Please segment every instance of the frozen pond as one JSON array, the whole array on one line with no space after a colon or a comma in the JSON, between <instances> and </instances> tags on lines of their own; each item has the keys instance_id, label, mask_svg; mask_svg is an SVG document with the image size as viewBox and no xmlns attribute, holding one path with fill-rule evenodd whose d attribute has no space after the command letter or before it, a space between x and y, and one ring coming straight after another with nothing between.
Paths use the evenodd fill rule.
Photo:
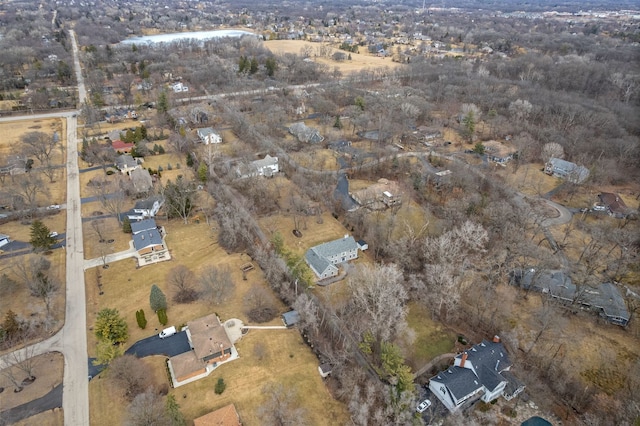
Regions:
<instances>
[{"instance_id":1,"label":"frozen pond","mask_svg":"<svg viewBox=\"0 0 640 426\"><path fill-rule=\"evenodd\" d=\"M166 43L170 43L175 41L192 39L199 40L204 40L216 38L231 37L240 37L246 35L256 35L250 32L241 30L212 30L210 31L184 32L178 33L163 34L133 37L122 41L123 44L143 44Z\"/></svg>"}]
</instances>

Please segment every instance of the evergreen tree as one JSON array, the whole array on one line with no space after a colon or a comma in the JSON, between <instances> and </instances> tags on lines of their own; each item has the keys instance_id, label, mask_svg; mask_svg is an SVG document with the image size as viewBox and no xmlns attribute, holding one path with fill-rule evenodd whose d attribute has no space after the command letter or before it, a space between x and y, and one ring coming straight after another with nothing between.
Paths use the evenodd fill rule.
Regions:
<instances>
[{"instance_id":1,"label":"evergreen tree","mask_svg":"<svg viewBox=\"0 0 640 426\"><path fill-rule=\"evenodd\" d=\"M186 421L183 415L180 411L180 408L173 394L167 395L165 406L165 410L166 416L171 426L186 426Z\"/></svg>"},{"instance_id":2,"label":"evergreen tree","mask_svg":"<svg viewBox=\"0 0 640 426\"><path fill-rule=\"evenodd\" d=\"M123 221L122 222L122 232L126 233L124 234L129 234L132 232L131 229L131 220L129 220L129 216L125 216Z\"/></svg>"},{"instance_id":3,"label":"evergreen tree","mask_svg":"<svg viewBox=\"0 0 640 426\"><path fill-rule=\"evenodd\" d=\"M273 77L277 68L277 63L275 59L276 58L269 57L271 58L267 58L265 64L266 72L269 77Z\"/></svg>"},{"instance_id":4,"label":"evergreen tree","mask_svg":"<svg viewBox=\"0 0 640 426\"><path fill-rule=\"evenodd\" d=\"M99 341L108 341L112 343L124 343L128 338L128 327L126 322L119 314L117 309L104 308L98 314L94 328L94 332Z\"/></svg>"},{"instance_id":5,"label":"evergreen tree","mask_svg":"<svg viewBox=\"0 0 640 426\"><path fill-rule=\"evenodd\" d=\"M256 58L252 58L250 62L250 66L249 71L250 74L255 74L258 70L259 66L258 62Z\"/></svg>"},{"instance_id":6,"label":"evergreen tree","mask_svg":"<svg viewBox=\"0 0 640 426\"><path fill-rule=\"evenodd\" d=\"M151 309L156 312L162 309L166 310L167 306L166 297L160 288L154 283L151 288L150 295L150 301Z\"/></svg>"},{"instance_id":7,"label":"evergreen tree","mask_svg":"<svg viewBox=\"0 0 640 426\"><path fill-rule=\"evenodd\" d=\"M208 169L207 165L203 160L198 168L198 176L199 180L203 183L207 183L206 182L208 178Z\"/></svg>"},{"instance_id":8,"label":"evergreen tree","mask_svg":"<svg viewBox=\"0 0 640 426\"><path fill-rule=\"evenodd\" d=\"M166 91L162 90L159 95L157 103L157 109L159 113L167 113L169 108L169 104L168 97Z\"/></svg>"},{"instance_id":9,"label":"evergreen tree","mask_svg":"<svg viewBox=\"0 0 640 426\"><path fill-rule=\"evenodd\" d=\"M39 220L35 220L31 227L30 235L31 237L30 242L36 251L45 250L49 250L54 243L56 242L55 238L51 236L51 231L43 222Z\"/></svg>"}]
</instances>

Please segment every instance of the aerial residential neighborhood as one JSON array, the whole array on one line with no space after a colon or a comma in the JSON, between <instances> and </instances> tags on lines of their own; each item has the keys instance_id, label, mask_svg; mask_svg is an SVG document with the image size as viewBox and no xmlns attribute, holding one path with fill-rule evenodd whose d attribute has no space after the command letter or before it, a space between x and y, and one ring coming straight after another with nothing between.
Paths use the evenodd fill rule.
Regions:
<instances>
[{"instance_id":1,"label":"aerial residential neighborhood","mask_svg":"<svg viewBox=\"0 0 640 426\"><path fill-rule=\"evenodd\" d=\"M461 1L446 4L421 1L284 1L115 2L70 0L1 2L0 8L0 425L256 425L537 425L638 425L640 418L640 243L640 53L640 10L635 2Z\"/></svg>"}]
</instances>

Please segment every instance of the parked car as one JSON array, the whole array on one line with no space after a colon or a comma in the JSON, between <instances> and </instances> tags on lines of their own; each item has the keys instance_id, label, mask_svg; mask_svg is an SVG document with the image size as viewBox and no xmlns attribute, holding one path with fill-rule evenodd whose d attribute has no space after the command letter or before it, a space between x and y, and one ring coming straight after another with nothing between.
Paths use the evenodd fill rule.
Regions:
<instances>
[{"instance_id":1,"label":"parked car","mask_svg":"<svg viewBox=\"0 0 640 426\"><path fill-rule=\"evenodd\" d=\"M421 413L428 409L431 405L431 401L429 399L427 399L423 401L417 406L416 412Z\"/></svg>"},{"instance_id":2,"label":"parked car","mask_svg":"<svg viewBox=\"0 0 640 426\"><path fill-rule=\"evenodd\" d=\"M50 232L49 236L51 237L55 237L54 238L58 236L59 234L55 231L51 231L53 232Z\"/></svg>"},{"instance_id":3,"label":"parked car","mask_svg":"<svg viewBox=\"0 0 640 426\"><path fill-rule=\"evenodd\" d=\"M58 210L60 209L60 205L56 204L52 204L54 205L51 205L45 208L48 210Z\"/></svg>"},{"instance_id":4,"label":"parked car","mask_svg":"<svg viewBox=\"0 0 640 426\"><path fill-rule=\"evenodd\" d=\"M160 334L159 332L159 337L162 339L169 337L177 333L175 326L171 326L171 327L164 329Z\"/></svg>"}]
</instances>

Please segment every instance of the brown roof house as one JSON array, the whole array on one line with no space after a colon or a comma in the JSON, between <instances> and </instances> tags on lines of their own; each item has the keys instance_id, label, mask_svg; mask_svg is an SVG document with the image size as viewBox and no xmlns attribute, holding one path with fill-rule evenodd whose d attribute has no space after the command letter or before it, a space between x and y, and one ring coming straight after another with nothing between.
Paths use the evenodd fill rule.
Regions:
<instances>
[{"instance_id":1,"label":"brown roof house","mask_svg":"<svg viewBox=\"0 0 640 426\"><path fill-rule=\"evenodd\" d=\"M220 321L216 313L188 322L186 332L192 350L170 358L168 364L174 388L205 377L222 364L238 358L238 354L234 344L241 336L241 329L243 325L241 321L234 319L226 321L223 326Z\"/></svg>"},{"instance_id":2,"label":"brown roof house","mask_svg":"<svg viewBox=\"0 0 640 426\"><path fill-rule=\"evenodd\" d=\"M240 418L233 403L221 408L194 419L194 426L241 426Z\"/></svg>"},{"instance_id":3,"label":"brown roof house","mask_svg":"<svg viewBox=\"0 0 640 426\"><path fill-rule=\"evenodd\" d=\"M618 218L624 218L630 214L631 210L627 206L622 198L620 198L618 194L605 192L598 195L599 202L594 207L595 210L599 210L601 209L607 212L611 216Z\"/></svg>"}]
</instances>

